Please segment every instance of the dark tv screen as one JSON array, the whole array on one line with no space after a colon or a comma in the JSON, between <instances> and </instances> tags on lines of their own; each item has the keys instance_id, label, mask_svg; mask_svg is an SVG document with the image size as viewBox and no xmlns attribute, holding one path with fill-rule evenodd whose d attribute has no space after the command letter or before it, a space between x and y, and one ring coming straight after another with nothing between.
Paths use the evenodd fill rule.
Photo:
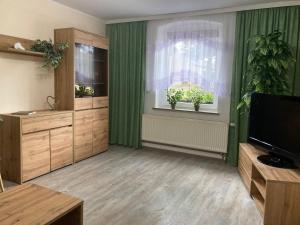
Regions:
<instances>
[{"instance_id":1,"label":"dark tv screen","mask_svg":"<svg viewBox=\"0 0 300 225\"><path fill-rule=\"evenodd\" d=\"M299 162L300 160L300 97L281 96L254 93L251 100L249 124L249 141L254 142L268 148L271 152Z\"/></svg>"}]
</instances>

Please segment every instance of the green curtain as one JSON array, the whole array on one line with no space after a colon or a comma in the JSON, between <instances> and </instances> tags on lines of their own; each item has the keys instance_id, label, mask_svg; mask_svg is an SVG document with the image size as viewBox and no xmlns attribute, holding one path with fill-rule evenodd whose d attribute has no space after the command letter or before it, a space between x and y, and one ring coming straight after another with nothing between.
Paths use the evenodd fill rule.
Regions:
<instances>
[{"instance_id":1,"label":"green curtain","mask_svg":"<svg viewBox=\"0 0 300 225\"><path fill-rule=\"evenodd\" d=\"M236 108L243 94L243 90L249 81L242 78L247 69L247 58L251 47L248 41L248 39L257 34L267 34L277 29L284 32L284 36L283 39L288 42L293 49L297 62L290 70L289 78L290 86L290 94L300 96L300 64L298 60L300 59L300 6L294 6L292 7L287 7L264 9L246 11L238 12L236 20L235 61L233 71L231 102L231 117L230 119L231 125L229 133L229 141L227 162L232 165L236 166L238 159L238 144L241 142L246 142L248 129L248 114L246 113L242 114L237 112Z\"/></svg>"},{"instance_id":2,"label":"green curtain","mask_svg":"<svg viewBox=\"0 0 300 225\"><path fill-rule=\"evenodd\" d=\"M144 21L138 22L114 24L107 25L107 35L109 39L110 52L109 53L109 102L110 108L109 136L110 144L115 144L137 148L141 147L141 130L142 116L144 104L145 68L146 46L146 33L147 23Z\"/></svg>"}]
</instances>

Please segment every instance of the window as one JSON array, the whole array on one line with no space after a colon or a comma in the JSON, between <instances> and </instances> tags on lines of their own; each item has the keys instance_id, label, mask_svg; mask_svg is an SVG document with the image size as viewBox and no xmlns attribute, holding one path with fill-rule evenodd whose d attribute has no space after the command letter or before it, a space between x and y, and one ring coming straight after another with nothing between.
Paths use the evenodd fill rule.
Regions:
<instances>
[{"instance_id":1,"label":"window","mask_svg":"<svg viewBox=\"0 0 300 225\"><path fill-rule=\"evenodd\" d=\"M156 99L155 98L156 107L168 107L167 96L167 90L173 88L183 91L183 97L176 105L178 108L191 109L194 107L188 94L195 88L200 89L203 96L203 100L200 108L211 109L216 110L218 105L218 98L221 96L229 96L229 86L232 67L234 32L230 27L234 27L234 17L231 15L206 16L188 19L160 21L151 21L148 26L147 49L147 90L155 93Z\"/></svg>"},{"instance_id":2,"label":"window","mask_svg":"<svg viewBox=\"0 0 300 225\"><path fill-rule=\"evenodd\" d=\"M218 97L213 94L213 93L200 89L197 84L195 84L188 82L183 82L179 83L176 83L170 87L171 89L182 90L183 94L182 99L176 104L177 108L190 110L194 110L194 106L192 102L192 98L191 98L193 90L197 89L201 90L201 109L209 110L210 109L214 110L217 109L218 103ZM169 104L167 101L167 89L163 90L160 90L156 91L156 107L158 107L169 108Z\"/></svg>"}]
</instances>

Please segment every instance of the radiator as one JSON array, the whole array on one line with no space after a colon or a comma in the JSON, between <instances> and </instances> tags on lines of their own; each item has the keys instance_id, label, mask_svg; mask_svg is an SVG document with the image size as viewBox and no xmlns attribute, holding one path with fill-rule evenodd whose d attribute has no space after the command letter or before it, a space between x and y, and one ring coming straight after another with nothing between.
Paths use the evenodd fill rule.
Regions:
<instances>
[{"instance_id":1,"label":"radiator","mask_svg":"<svg viewBox=\"0 0 300 225\"><path fill-rule=\"evenodd\" d=\"M211 152L222 153L227 153L228 129L228 124L222 122L208 121L192 119L186 119L171 117L148 115L150 114L143 114L142 133L142 138L143 142L148 142L167 145L188 148L196 150L202 150Z\"/></svg>"}]
</instances>

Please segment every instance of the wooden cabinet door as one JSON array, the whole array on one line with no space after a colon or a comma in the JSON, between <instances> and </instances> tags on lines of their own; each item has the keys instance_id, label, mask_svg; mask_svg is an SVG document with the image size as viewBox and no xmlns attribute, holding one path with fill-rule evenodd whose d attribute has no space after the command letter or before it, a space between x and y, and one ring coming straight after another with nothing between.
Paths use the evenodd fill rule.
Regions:
<instances>
[{"instance_id":1,"label":"wooden cabinet door","mask_svg":"<svg viewBox=\"0 0 300 225\"><path fill-rule=\"evenodd\" d=\"M71 127L61 127L63 128L59 128L51 130L50 131L50 136L51 156L51 171L58 169L71 164L73 163L73 128Z\"/></svg>"},{"instance_id":2,"label":"wooden cabinet door","mask_svg":"<svg viewBox=\"0 0 300 225\"><path fill-rule=\"evenodd\" d=\"M49 135L49 131L44 131L40 132L33 133L22 135L22 178L23 182L34 178L47 173L50 172L50 154Z\"/></svg>"},{"instance_id":3,"label":"wooden cabinet door","mask_svg":"<svg viewBox=\"0 0 300 225\"><path fill-rule=\"evenodd\" d=\"M74 123L74 155L75 161L77 161L90 157L92 154L92 149L93 133L92 135L93 127L93 110L86 110L82 111L77 111L75 112Z\"/></svg>"},{"instance_id":4,"label":"wooden cabinet door","mask_svg":"<svg viewBox=\"0 0 300 225\"><path fill-rule=\"evenodd\" d=\"M102 108L104 109L95 109L94 112L93 131L93 154L96 154L104 151L107 150L108 146L108 109L106 108Z\"/></svg>"}]
</instances>

